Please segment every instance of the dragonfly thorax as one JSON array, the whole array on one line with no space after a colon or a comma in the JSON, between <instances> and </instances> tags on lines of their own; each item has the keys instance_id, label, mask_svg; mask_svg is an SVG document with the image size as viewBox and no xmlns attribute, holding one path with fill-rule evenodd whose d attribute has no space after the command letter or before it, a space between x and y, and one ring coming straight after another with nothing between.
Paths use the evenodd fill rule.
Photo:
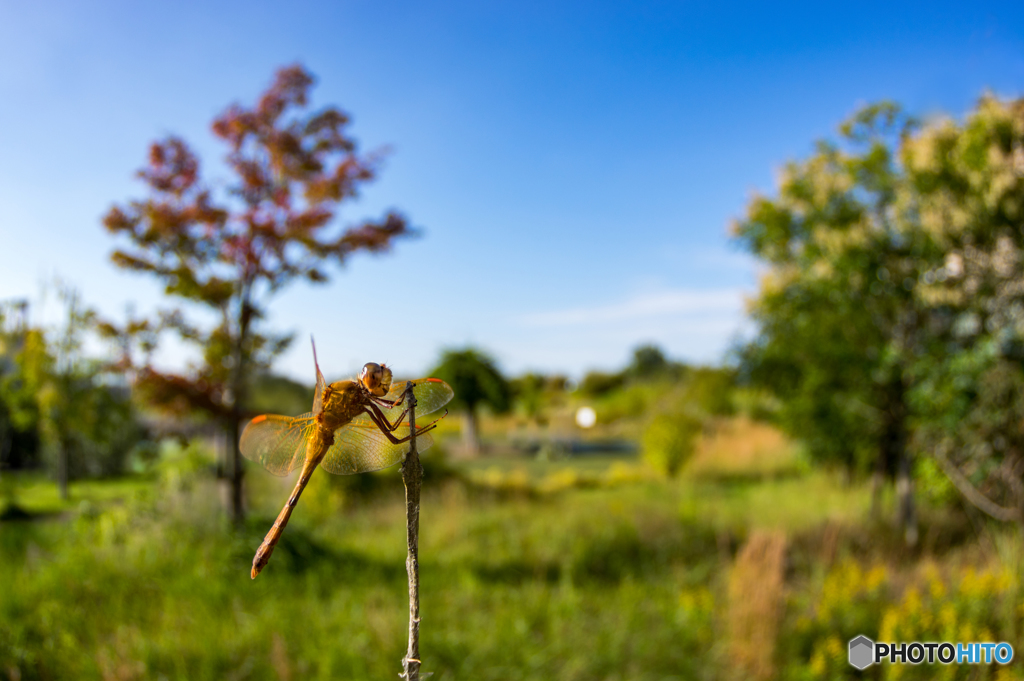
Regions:
<instances>
[{"instance_id":1,"label":"dragonfly thorax","mask_svg":"<svg viewBox=\"0 0 1024 681\"><path fill-rule=\"evenodd\" d=\"M361 385L351 380L342 380L331 384L324 389L321 413L317 415L317 419L326 431L332 431L346 424L363 411L364 405L366 403L365 392Z\"/></svg>"},{"instance_id":2,"label":"dragonfly thorax","mask_svg":"<svg viewBox=\"0 0 1024 681\"><path fill-rule=\"evenodd\" d=\"M359 383L371 394L378 397L384 396L390 389L392 381L392 371L385 364L367 363L363 368L359 378Z\"/></svg>"}]
</instances>

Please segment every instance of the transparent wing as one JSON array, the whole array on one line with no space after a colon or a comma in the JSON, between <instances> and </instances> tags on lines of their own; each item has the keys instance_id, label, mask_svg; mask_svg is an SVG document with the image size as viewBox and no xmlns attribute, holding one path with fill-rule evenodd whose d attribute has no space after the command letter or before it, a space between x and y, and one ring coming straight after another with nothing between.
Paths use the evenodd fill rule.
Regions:
<instances>
[{"instance_id":1,"label":"transparent wing","mask_svg":"<svg viewBox=\"0 0 1024 681\"><path fill-rule=\"evenodd\" d=\"M362 414L335 432L335 441L328 451L320 466L332 474L345 475L380 470L400 463L410 448L410 442L405 442L397 445L391 442L372 420L366 414ZM417 450L422 453L434 443L430 433L416 435ZM400 427L395 434L398 439L408 435L409 431L408 427Z\"/></svg>"},{"instance_id":2,"label":"transparent wing","mask_svg":"<svg viewBox=\"0 0 1024 681\"><path fill-rule=\"evenodd\" d=\"M319 367L316 352L315 342L311 335L311 340L317 377L313 407L311 412L314 417L323 412L323 400L324 390L327 384L325 379Z\"/></svg>"},{"instance_id":3,"label":"transparent wing","mask_svg":"<svg viewBox=\"0 0 1024 681\"><path fill-rule=\"evenodd\" d=\"M454 392L448 384L440 379L434 378L424 378L411 381L402 381L394 384L384 399L395 401L401 399L409 383L414 384L413 392L417 400L416 413L417 419L438 410L444 406L452 399ZM393 422L405 405L383 411L389 420Z\"/></svg>"},{"instance_id":4,"label":"transparent wing","mask_svg":"<svg viewBox=\"0 0 1024 681\"><path fill-rule=\"evenodd\" d=\"M258 462L274 475L285 476L304 462L307 442L315 431L316 422L311 413L294 418L277 415L263 415L255 417L246 427L240 439L240 452L248 459Z\"/></svg>"}]
</instances>

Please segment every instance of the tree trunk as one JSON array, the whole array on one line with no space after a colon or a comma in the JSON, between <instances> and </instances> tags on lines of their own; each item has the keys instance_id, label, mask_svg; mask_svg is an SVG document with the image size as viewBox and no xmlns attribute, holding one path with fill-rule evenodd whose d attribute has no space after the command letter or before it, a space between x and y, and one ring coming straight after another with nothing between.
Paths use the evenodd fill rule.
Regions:
<instances>
[{"instance_id":1,"label":"tree trunk","mask_svg":"<svg viewBox=\"0 0 1024 681\"><path fill-rule=\"evenodd\" d=\"M918 540L918 531L916 511L914 496L912 472L912 458L909 452L904 449L900 461L896 487L898 500L898 515L897 519L898 525L903 531L906 545L912 547L916 545Z\"/></svg>"},{"instance_id":2,"label":"tree trunk","mask_svg":"<svg viewBox=\"0 0 1024 681\"><path fill-rule=\"evenodd\" d=\"M897 375L887 386L885 417L882 436L882 454L886 464L895 468L897 504L896 525L903 532L907 547L916 545L918 538L918 530L912 478L912 458L908 449L906 387L901 376Z\"/></svg>"},{"instance_id":3,"label":"tree trunk","mask_svg":"<svg viewBox=\"0 0 1024 681\"><path fill-rule=\"evenodd\" d=\"M2 481L4 468L8 460L8 453L12 446L12 439L11 430L6 419L0 422L0 481Z\"/></svg>"},{"instance_id":4,"label":"tree trunk","mask_svg":"<svg viewBox=\"0 0 1024 681\"><path fill-rule=\"evenodd\" d=\"M871 495L870 516L871 520L876 521L881 517L881 497L882 491L885 481L885 466L886 456L884 451L880 451L876 459L875 469L872 473L871 482Z\"/></svg>"},{"instance_id":5,"label":"tree trunk","mask_svg":"<svg viewBox=\"0 0 1024 681\"><path fill-rule=\"evenodd\" d=\"M233 349L234 365L232 369L231 388L231 408L227 433L230 440L227 448L230 458L230 490L232 522L239 528L244 524L245 516L243 489L243 479L244 471L240 449L240 440L243 410L247 405L247 395L245 389L245 373L247 368L246 355L244 349L249 337L249 327L253 311L249 301L249 284L244 284L238 321L238 334Z\"/></svg>"},{"instance_id":6,"label":"tree trunk","mask_svg":"<svg viewBox=\"0 0 1024 681\"><path fill-rule=\"evenodd\" d=\"M480 452L480 445L478 427L478 420L474 409L467 409L463 414L463 425L462 430L464 455L469 458L475 458L479 456Z\"/></svg>"},{"instance_id":7,"label":"tree trunk","mask_svg":"<svg viewBox=\"0 0 1024 681\"><path fill-rule=\"evenodd\" d=\"M234 525L240 526L244 523L245 517L243 490L243 476L244 472L239 445L240 437L240 416L237 416L238 408L233 408L233 414L227 434L229 439L226 449L230 464L228 473L230 482L230 505L231 519Z\"/></svg>"},{"instance_id":8,"label":"tree trunk","mask_svg":"<svg viewBox=\"0 0 1024 681\"><path fill-rule=\"evenodd\" d=\"M65 501L69 498L68 487L69 469L68 450L68 444L60 440L57 455L57 480L61 500Z\"/></svg>"}]
</instances>

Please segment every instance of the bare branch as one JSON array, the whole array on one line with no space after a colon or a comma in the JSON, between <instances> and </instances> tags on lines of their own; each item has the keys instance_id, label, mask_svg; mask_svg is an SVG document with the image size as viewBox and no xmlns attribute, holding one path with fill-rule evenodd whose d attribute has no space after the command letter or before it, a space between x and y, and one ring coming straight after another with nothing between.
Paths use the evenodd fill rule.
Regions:
<instances>
[{"instance_id":1,"label":"bare branch","mask_svg":"<svg viewBox=\"0 0 1024 681\"><path fill-rule=\"evenodd\" d=\"M419 658L419 623L418 540L419 525L420 493L423 471L416 446L416 438L415 411L416 399L413 393L413 385L410 381L405 395L408 411L410 434L410 449L402 466L402 471L406 494L407 528L407 558L406 563L409 585L410 611L408 646L406 655L403 659L403 672L400 676L408 681L418 681L421 662Z\"/></svg>"},{"instance_id":2,"label":"bare branch","mask_svg":"<svg viewBox=\"0 0 1024 681\"><path fill-rule=\"evenodd\" d=\"M990 516L998 520L1008 522L1020 522L1021 514L1019 509L1005 507L995 503L983 494L967 479L956 465L949 461L945 454L944 447L940 446L935 450L933 455L951 481L964 496L969 501L979 509Z\"/></svg>"}]
</instances>

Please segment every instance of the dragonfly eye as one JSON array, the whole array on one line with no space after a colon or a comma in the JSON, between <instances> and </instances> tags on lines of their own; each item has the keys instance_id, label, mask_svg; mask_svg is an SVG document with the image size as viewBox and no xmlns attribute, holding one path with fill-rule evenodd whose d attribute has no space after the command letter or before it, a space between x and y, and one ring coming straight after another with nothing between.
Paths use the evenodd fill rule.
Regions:
<instances>
[{"instance_id":1,"label":"dragonfly eye","mask_svg":"<svg viewBox=\"0 0 1024 681\"><path fill-rule=\"evenodd\" d=\"M382 388L382 383L384 376L384 369L379 365L375 363L368 363L364 365L360 378L360 382L372 395L381 396L386 394L387 390Z\"/></svg>"}]
</instances>

